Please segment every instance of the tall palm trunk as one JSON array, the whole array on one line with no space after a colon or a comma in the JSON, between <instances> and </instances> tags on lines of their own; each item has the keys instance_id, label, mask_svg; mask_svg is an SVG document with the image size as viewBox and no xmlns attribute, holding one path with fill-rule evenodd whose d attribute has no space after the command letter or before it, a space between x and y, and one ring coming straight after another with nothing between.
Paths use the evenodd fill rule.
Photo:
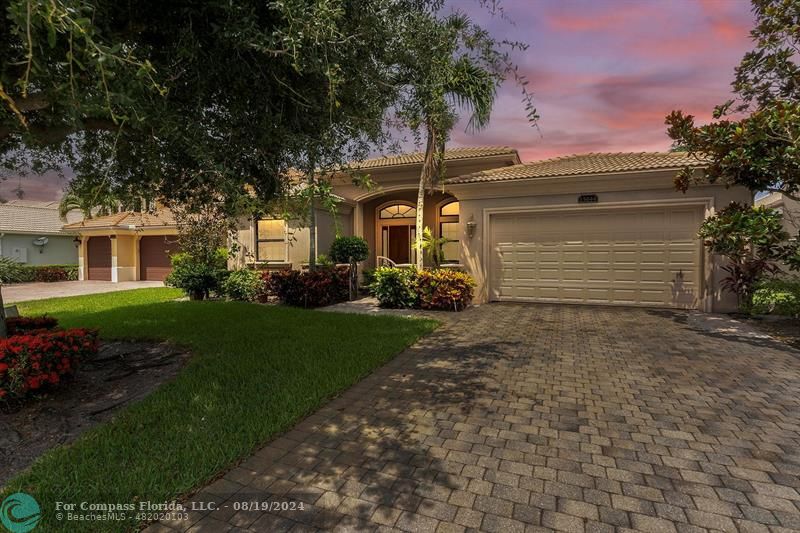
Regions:
<instances>
[{"instance_id":1,"label":"tall palm trunk","mask_svg":"<svg viewBox=\"0 0 800 533\"><path fill-rule=\"evenodd\" d=\"M423 245L422 238L424 230L424 222L423 218L424 210L425 193L431 185L437 169L436 158L437 153L440 149L435 129L429 120L426 124L427 134L426 150L423 164L421 169L420 176L416 209L415 249L416 253L416 267L421 271L424 267Z\"/></svg>"}]
</instances>

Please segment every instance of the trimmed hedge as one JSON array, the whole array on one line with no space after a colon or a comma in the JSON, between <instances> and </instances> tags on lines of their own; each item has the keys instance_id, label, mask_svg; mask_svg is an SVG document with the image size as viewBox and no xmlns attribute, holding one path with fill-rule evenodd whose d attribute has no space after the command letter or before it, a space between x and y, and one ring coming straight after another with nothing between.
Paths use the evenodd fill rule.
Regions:
<instances>
[{"instance_id":1,"label":"trimmed hedge","mask_svg":"<svg viewBox=\"0 0 800 533\"><path fill-rule=\"evenodd\" d=\"M18 333L0 340L0 399L8 398L19 399L47 385L53 386L59 384L63 378L72 374L83 359L95 355L98 349L98 335L96 330L80 329L56 330L57 321L48 317L9 319L10 329Z\"/></svg>"},{"instance_id":2,"label":"trimmed hedge","mask_svg":"<svg viewBox=\"0 0 800 533\"><path fill-rule=\"evenodd\" d=\"M29 271L33 282L47 282L74 281L78 280L78 265L38 265L36 266L26 266L25 269Z\"/></svg>"},{"instance_id":3,"label":"trimmed hedge","mask_svg":"<svg viewBox=\"0 0 800 533\"><path fill-rule=\"evenodd\" d=\"M6 258L0 259L0 281L8 283L74 281L78 279L78 265L31 265L21 264L13 260Z\"/></svg>"}]
</instances>

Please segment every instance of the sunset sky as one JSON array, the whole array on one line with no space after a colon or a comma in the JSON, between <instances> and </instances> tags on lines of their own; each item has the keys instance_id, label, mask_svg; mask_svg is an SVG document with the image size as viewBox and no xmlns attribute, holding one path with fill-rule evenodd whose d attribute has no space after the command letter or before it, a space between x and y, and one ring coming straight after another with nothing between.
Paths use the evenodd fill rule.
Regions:
<instances>
[{"instance_id":1,"label":"sunset sky","mask_svg":"<svg viewBox=\"0 0 800 533\"><path fill-rule=\"evenodd\" d=\"M541 118L538 130L529 127L517 88L512 82L502 88L489 127L476 135L465 134L463 125L454 131L452 145L507 145L519 149L523 161L594 151L656 151L669 149L670 143L665 134L664 118L672 109L681 109L708 121L713 107L729 98L733 71L744 53L752 47L748 34L754 23L747 0L502 0L505 18L492 17L472 0L456 0L449 3L464 10L497 37L528 42L529 50L516 54L515 59L533 91ZM22 184L26 199L56 199L64 181L51 178L26 178ZM12 199L17 180L0 183L0 195Z\"/></svg>"}]
</instances>

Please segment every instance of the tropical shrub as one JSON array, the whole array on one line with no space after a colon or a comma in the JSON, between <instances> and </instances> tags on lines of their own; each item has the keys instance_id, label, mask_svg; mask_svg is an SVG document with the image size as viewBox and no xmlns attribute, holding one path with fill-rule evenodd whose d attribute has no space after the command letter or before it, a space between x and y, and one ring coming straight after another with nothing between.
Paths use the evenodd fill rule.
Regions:
<instances>
[{"instance_id":1,"label":"tropical shrub","mask_svg":"<svg viewBox=\"0 0 800 533\"><path fill-rule=\"evenodd\" d=\"M39 316L37 317L11 317L6 319L8 331L8 336L11 336L28 333L39 330L51 330L57 327L58 323L56 318L47 316Z\"/></svg>"},{"instance_id":2,"label":"tropical shrub","mask_svg":"<svg viewBox=\"0 0 800 533\"><path fill-rule=\"evenodd\" d=\"M172 270L165 280L166 285L182 289L192 300L200 300L209 297L211 293L221 294L222 290L222 284L228 276L227 265L227 250L218 248L217 253L204 258L197 258L185 252L174 254L171 258Z\"/></svg>"},{"instance_id":3,"label":"tropical shrub","mask_svg":"<svg viewBox=\"0 0 800 533\"><path fill-rule=\"evenodd\" d=\"M335 262L327 255L323 254L319 254L316 259L315 265L322 268L330 268L335 266Z\"/></svg>"},{"instance_id":4,"label":"tropical shrub","mask_svg":"<svg viewBox=\"0 0 800 533\"><path fill-rule=\"evenodd\" d=\"M380 267L374 270L374 280L370 286L370 290L377 299L382 307L397 308L412 308L417 307L419 300L416 288L417 271L410 268Z\"/></svg>"},{"instance_id":5,"label":"tropical shrub","mask_svg":"<svg viewBox=\"0 0 800 533\"><path fill-rule=\"evenodd\" d=\"M416 279L416 290L419 300L419 306L424 309L434 309L460 311L466 308L472 301L475 282L469 274L460 271L447 269L439 269L428 271L418 271Z\"/></svg>"},{"instance_id":6,"label":"tropical shrub","mask_svg":"<svg viewBox=\"0 0 800 533\"><path fill-rule=\"evenodd\" d=\"M349 267L344 266L331 268L321 268L311 271L281 270L270 272L266 275L269 293L273 295L284 304L309 308L329 305L347 300L349 295Z\"/></svg>"},{"instance_id":7,"label":"tropical shrub","mask_svg":"<svg viewBox=\"0 0 800 533\"><path fill-rule=\"evenodd\" d=\"M82 360L95 355L98 349L97 334L96 330L80 329L45 331L16 335L0 340L0 399L7 398L18 399L47 385L57 385L67 376L73 373Z\"/></svg>"},{"instance_id":8,"label":"tropical shrub","mask_svg":"<svg viewBox=\"0 0 800 533\"><path fill-rule=\"evenodd\" d=\"M731 204L703 222L698 234L710 251L726 258L728 262L723 268L729 275L722 280L722 287L738 296L740 309L745 310L749 307L756 284L779 271L779 261L790 255L789 236L782 226L782 214L776 210L762 206L751 207L732 202Z\"/></svg>"},{"instance_id":9,"label":"tropical shrub","mask_svg":"<svg viewBox=\"0 0 800 533\"><path fill-rule=\"evenodd\" d=\"M420 247L426 256L436 269L445 261L444 246L449 240L443 237L436 238L430 228L426 226L423 230L422 236L414 244L414 248Z\"/></svg>"},{"instance_id":10,"label":"tropical shrub","mask_svg":"<svg viewBox=\"0 0 800 533\"><path fill-rule=\"evenodd\" d=\"M26 277L25 266L13 259L6 257L0 257L0 283L17 283L27 281Z\"/></svg>"},{"instance_id":11,"label":"tropical shrub","mask_svg":"<svg viewBox=\"0 0 800 533\"><path fill-rule=\"evenodd\" d=\"M770 314L790 316L800 316L800 281L796 280L784 280L777 279L759 283L754 292L750 309L751 313L756 314Z\"/></svg>"},{"instance_id":12,"label":"tropical shrub","mask_svg":"<svg viewBox=\"0 0 800 533\"><path fill-rule=\"evenodd\" d=\"M355 236L340 236L335 238L330 248L329 256L335 263L349 263L351 259L356 262L365 261L369 255L369 249L367 241L364 238Z\"/></svg>"},{"instance_id":13,"label":"tropical shrub","mask_svg":"<svg viewBox=\"0 0 800 533\"><path fill-rule=\"evenodd\" d=\"M374 279L369 286L370 291L378 300L382 307L399 308L415 308L460 311L466 308L472 301L475 282L469 274L460 271L449 269L418 270L406 268L380 267L373 272Z\"/></svg>"},{"instance_id":14,"label":"tropical shrub","mask_svg":"<svg viewBox=\"0 0 800 533\"><path fill-rule=\"evenodd\" d=\"M260 273L251 269L242 269L231 272L222 284L222 292L229 298L234 300L251 301L256 300L259 295L263 290L264 282Z\"/></svg>"}]
</instances>

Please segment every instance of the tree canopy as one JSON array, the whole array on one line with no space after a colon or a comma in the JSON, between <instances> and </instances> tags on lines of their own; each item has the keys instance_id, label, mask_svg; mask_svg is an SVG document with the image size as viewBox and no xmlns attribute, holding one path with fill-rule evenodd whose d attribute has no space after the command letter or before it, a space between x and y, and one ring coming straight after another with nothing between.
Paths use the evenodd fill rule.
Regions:
<instances>
[{"instance_id":1,"label":"tree canopy","mask_svg":"<svg viewBox=\"0 0 800 533\"><path fill-rule=\"evenodd\" d=\"M351 137L377 129L393 96L387 54L394 36L393 21L397 14L419 3L415 0L300 0L223 2L211 0L189 3L146 0L134 3L105 0L2 0L0 23L0 165L15 172L28 166L40 171L63 161L78 167L81 177L149 190L178 201L187 200L206 190L232 199L247 187L266 199L274 194L292 160L323 132L344 131Z\"/></svg>"},{"instance_id":2,"label":"tree canopy","mask_svg":"<svg viewBox=\"0 0 800 533\"><path fill-rule=\"evenodd\" d=\"M714 111L714 123L697 125L694 116L674 110L667 118L668 134L675 144L710 162L702 179L727 185L742 185L754 191L780 192L797 200L800 192L800 60L800 4L795 0L752 0L757 26L750 32L756 48L746 54L737 68L732 86L737 98L718 106ZM676 178L676 188L685 191L696 179L693 170L686 167Z\"/></svg>"}]
</instances>

